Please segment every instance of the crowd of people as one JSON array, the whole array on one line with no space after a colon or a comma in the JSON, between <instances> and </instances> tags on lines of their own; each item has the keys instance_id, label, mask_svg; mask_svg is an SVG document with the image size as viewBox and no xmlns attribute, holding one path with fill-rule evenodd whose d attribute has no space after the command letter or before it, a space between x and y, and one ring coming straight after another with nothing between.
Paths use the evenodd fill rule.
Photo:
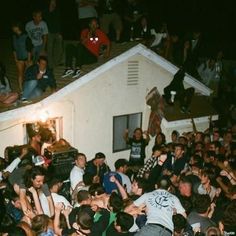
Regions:
<instances>
[{"instance_id":1,"label":"crowd of people","mask_svg":"<svg viewBox=\"0 0 236 236\"><path fill-rule=\"evenodd\" d=\"M65 152L71 145L65 140L61 139L56 142L50 130L31 131L29 144L21 147L13 157L11 147L7 147L5 151L5 157L0 159L0 187L0 206L1 210L0 229L1 235L114 235L135 235L139 236L162 235L205 235L209 236L218 235L234 235L236 231L236 138L236 126L234 125L226 130L219 130L216 125L204 132L197 131L180 134L175 129L171 136L171 142L167 143L165 135L160 131L156 134L151 157L146 157L146 149L150 140L149 133L137 127L130 138L128 129L124 131L124 140L130 147L130 156L125 159L116 159L114 167L106 165L106 157L104 153L98 151L92 159L88 161L86 155L80 152L74 156L73 166L63 178L55 168L66 168L62 166L56 167L53 163L53 159L47 156L47 151L56 146Z\"/></svg>"},{"instance_id":2,"label":"crowd of people","mask_svg":"<svg viewBox=\"0 0 236 236\"><path fill-rule=\"evenodd\" d=\"M206 58L202 58L200 53L202 34L198 29L182 37L169 29L167 23L161 23L158 28L152 26L149 21L148 13L141 1L135 0L119 1L103 0L78 1L78 17L80 39L75 43L65 45L65 71L62 77L71 76L78 79L82 65L96 62L101 54L109 58L112 40L117 44L129 41L139 41L160 55L201 81L213 90L212 103L217 103L221 118L227 118L217 124L211 123L210 128L204 132L196 131L181 134L173 130L170 143L166 142L165 134L160 131L156 134L151 157L146 157L145 149L150 143L149 133L139 127L135 129L131 138L127 129L124 133L124 139L131 150L128 159L117 159L112 167L106 164L106 154L95 151L94 159L87 161L86 154L79 152L74 158L73 166L66 179L56 173L53 160L47 157L45 151L55 145L65 151L70 148L70 144L64 139L56 141L50 132L42 133L31 132L29 144L21 148L13 159L8 146L5 151L5 157L0 159L0 235L41 235L92 235L96 236L135 235L140 236L169 235L205 235L209 236L234 235L236 231L236 134L235 116L227 114L235 108L235 70L228 74L224 71L222 50L217 50ZM56 89L56 81L53 74L53 67L63 64L63 38L61 32L60 19L56 0L52 0L45 11L37 10L33 11L33 18L24 26L18 22L12 24L13 38L13 55L17 66L19 87L22 102L39 97L49 86L53 93ZM187 113L189 103L194 92L190 89L185 91L181 86L180 90L187 96L188 100L181 102L182 110ZM19 98L17 93L5 93L0 102L9 104ZM8 89L9 85L2 65L3 74L0 81L2 89ZM173 83L164 91L167 103L171 100L170 93ZM174 77L183 81L183 75Z\"/></svg>"}]
</instances>

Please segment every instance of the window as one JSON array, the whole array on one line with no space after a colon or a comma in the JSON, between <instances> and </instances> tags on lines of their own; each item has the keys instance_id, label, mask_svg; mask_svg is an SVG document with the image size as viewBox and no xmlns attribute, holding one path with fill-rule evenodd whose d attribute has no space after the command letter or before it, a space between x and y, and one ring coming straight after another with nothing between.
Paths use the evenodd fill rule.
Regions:
<instances>
[{"instance_id":1,"label":"window","mask_svg":"<svg viewBox=\"0 0 236 236\"><path fill-rule=\"evenodd\" d=\"M118 116L113 117L113 152L116 152L125 150L129 149L129 146L128 146L123 138L124 131L127 129L129 130L129 136L131 136L132 135L135 128L140 127L141 127L142 121L142 113L137 113L133 114Z\"/></svg>"},{"instance_id":2,"label":"window","mask_svg":"<svg viewBox=\"0 0 236 236\"><path fill-rule=\"evenodd\" d=\"M54 119L49 119L44 122L40 121L37 121L33 123L28 123L24 124L25 130L24 144L29 142L30 133L33 131L45 133L45 131L49 131L52 135L54 140L59 140L57 139L62 138L62 118L52 118Z\"/></svg>"}]
</instances>

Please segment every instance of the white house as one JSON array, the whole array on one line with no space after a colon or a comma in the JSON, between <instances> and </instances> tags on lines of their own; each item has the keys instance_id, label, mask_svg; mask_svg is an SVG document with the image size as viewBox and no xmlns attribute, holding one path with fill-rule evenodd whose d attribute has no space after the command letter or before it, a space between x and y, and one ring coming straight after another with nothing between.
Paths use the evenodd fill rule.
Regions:
<instances>
[{"instance_id":1,"label":"white house","mask_svg":"<svg viewBox=\"0 0 236 236\"><path fill-rule=\"evenodd\" d=\"M129 158L129 150L125 150L122 135L126 128L132 129L141 125L144 130L147 129L150 111L150 107L146 105L145 97L153 87L157 87L160 94L163 94L164 87L168 85L172 79L178 68L141 44L139 44L95 69L46 98L36 103L9 111L0 113L0 148L2 156L5 146L20 145L26 142L26 135L25 124L37 121L41 119L54 119L58 137L63 137L79 150L87 155L88 159L93 158L95 153L100 151L106 154L108 164L113 168L114 161L118 158ZM180 132L192 130L192 125L189 116L182 115L181 119L175 120L169 120L164 117L161 124L163 132L167 134L167 140L173 128L179 130ZM197 80L190 76L186 76L184 81L185 87L194 87L195 91L198 96L210 96L211 90ZM209 114L206 113L199 116L194 117L196 125L199 130L207 129ZM213 115L213 120L217 119L217 115Z\"/></svg>"}]
</instances>

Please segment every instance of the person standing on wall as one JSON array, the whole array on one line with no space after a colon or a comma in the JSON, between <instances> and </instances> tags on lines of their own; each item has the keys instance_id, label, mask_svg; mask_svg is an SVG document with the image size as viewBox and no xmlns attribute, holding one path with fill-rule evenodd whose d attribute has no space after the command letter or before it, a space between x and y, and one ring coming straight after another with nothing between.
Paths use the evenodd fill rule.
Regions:
<instances>
[{"instance_id":1,"label":"person standing on wall","mask_svg":"<svg viewBox=\"0 0 236 236\"><path fill-rule=\"evenodd\" d=\"M46 55L46 50L48 34L48 28L46 22L42 20L42 13L40 10L37 10L33 11L33 20L30 21L26 24L25 29L29 36L32 42L33 46L32 54L33 58L33 63L36 63L40 55Z\"/></svg>"},{"instance_id":2,"label":"person standing on wall","mask_svg":"<svg viewBox=\"0 0 236 236\"><path fill-rule=\"evenodd\" d=\"M124 139L129 146L130 144L131 149L130 153L129 164L134 173L137 172L140 167L143 167L144 163L144 160L146 156L145 151L145 149L149 142L150 138L148 132L146 131L143 132L141 128L136 128L133 133L133 137L129 137L129 131L127 130L126 129L123 138L124 136Z\"/></svg>"},{"instance_id":3,"label":"person standing on wall","mask_svg":"<svg viewBox=\"0 0 236 236\"><path fill-rule=\"evenodd\" d=\"M48 27L48 34L47 51L49 67L52 68L62 63L63 58L63 38L61 33L61 29L60 14L57 4L57 0L50 0L48 8L43 12L43 16Z\"/></svg>"},{"instance_id":4,"label":"person standing on wall","mask_svg":"<svg viewBox=\"0 0 236 236\"><path fill-rule=\"evenodd\" d=\"M13 34L12 38L13 54L17 69L18 79L18 83L20 91L22 91L22 86L24 78L24 74L26 67L32 64L32 60L31 62L32 56L31 52L32 48L32 44L30 39L26 33L24 32L23 25L19 22L14 22L12 25L12 30Z\"/></svg>"}]
</instances>

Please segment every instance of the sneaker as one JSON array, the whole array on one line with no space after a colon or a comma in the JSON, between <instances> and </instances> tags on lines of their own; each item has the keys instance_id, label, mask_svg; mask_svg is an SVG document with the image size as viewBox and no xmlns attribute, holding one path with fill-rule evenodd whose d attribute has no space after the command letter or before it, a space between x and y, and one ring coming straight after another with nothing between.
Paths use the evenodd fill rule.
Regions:
<instances>
[{"instance_id":1,"label":"sneaker","mask_svg":"<svg viewBox=\"0 0 236 236\"><path fill-rule=\"evenodd\" d=\"M76 69L73 74L72 78L77 78L81 73L80 69Z\"/></svg>"},{"instance_id":2,"label":"sneaker","mask_svg":"<svg viewBox=\"0 0 236 236\"><path fill-rule=\"evenodd\" d=\"M31 101L26 99L26 98L21 97L23 98L20 99L21 103L26 104L31 103Z\"/></svg>"},{"instance_id":3,"label":"sneaker","mask_svg":"<svg viewBox=\"0 0 236 236\"><path fill-rule=\"evenodd\" d=\"M60 77L64 78L74 73L75 72L71 69L65 69L65 70L62 76Z\"/></svg>"}]
</instances>

